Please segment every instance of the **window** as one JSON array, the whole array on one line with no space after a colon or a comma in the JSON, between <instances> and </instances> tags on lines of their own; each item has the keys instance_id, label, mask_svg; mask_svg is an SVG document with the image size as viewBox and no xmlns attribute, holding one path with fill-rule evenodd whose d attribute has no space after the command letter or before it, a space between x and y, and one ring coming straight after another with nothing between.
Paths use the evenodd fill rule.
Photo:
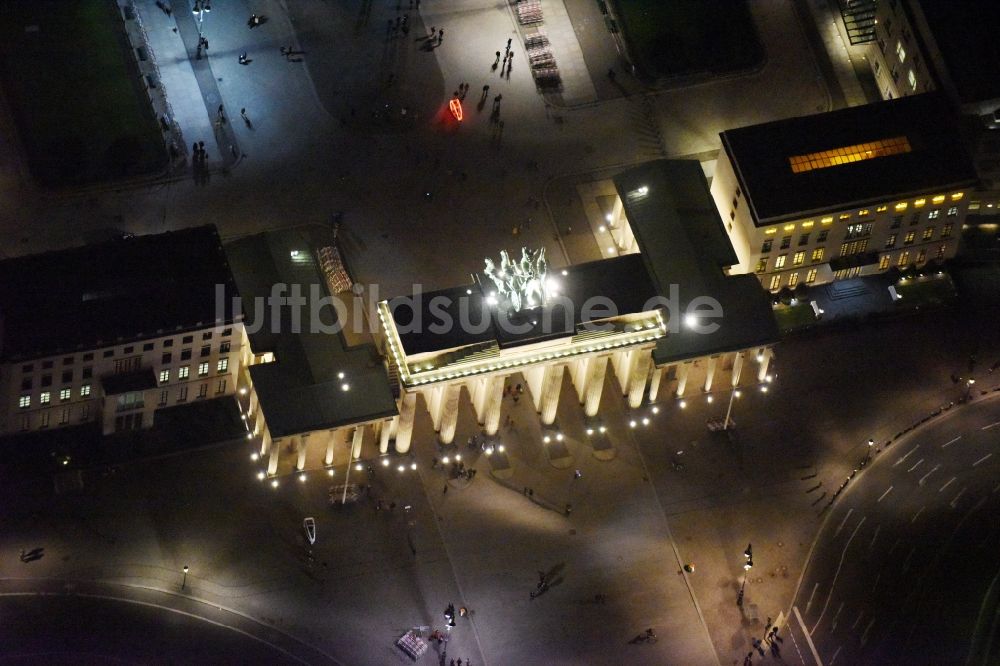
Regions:
<instances>
[{"instance_id":1,"label":"window","mask_svg":"<svg viewBox=\"0 0 1000 666\"><path fill-rule=\"evenodd\" d=\"M813 250L811 257L811 262L818 262L824 260L825 248L820 247Z\"/></svg>"},{"instance_id":2,"label":"window","mask_svg":"<svg viewBox=\"0 0 1000 666\"><path fill-rule=\"evenodd\" d=\"M922 241L927 241L932 239L934 234L935 229L932 225L924 230L922 237Z\"/></svg>"},{"instance_id":3,"label":"window","mask_svg":"<svg viewBox=\"0 0 1000 666\"><path fill-rule=\"evenodd\" d=\"M220 344L219 353L229 353L231 349L231 344L228 340Z\"/></svg>"},{"instance_id":4,"label":"window","mask_svg":"<svg viewBox=\"0 0 1000 666\"><path fill-rule=\"evenodd\" d=\"M60 401L66 401L71 399L71 394L72 392L70 388L62 388L59 393L59 397Z\"/></svg>"},{"instance_id":5,"label":"window","mask_svg":"<svg viewBox=\"0 0 1000 666\"><path fill-rule=\"evenodd\" d=\"M33 364L26 364L22 366L22 372L24 373L28 373L33 372L34 366L33 368Z\"/></svg>"},{"instance_id":6,"label":"window","mask_svg":"<svg viewBox=\"0 0 1000 666\"><path fill-rule=\"evenodd\" d=\"M792 236L784 236L781 241L780 249L788 249L790 246Z\"/></svg>"},{"instance_id":7,"label":"window","mask_svg":"<svg viewBox=\"0 0 1000 666\"><path fill-rule=\"evenodd\" d=\"M900 255L896 264L900 267L902 267L906 265L909 259L909 251L903 251Z\"/></svg>"},{"instance_id":8,"label":"window","mask_svg":"<svg viewBox=\"0 0 1000 666\"><path fill-rule=\"evenodd\" d=\"M163 348L172 348L174 341L172 338L164 339L162 344Z\"/></svg>"},{"instance_id":9,"label":"window","mask_svg":"<svg viewBox=\"0 0 1000 666\"><path fill-rule=\"evenodd\" d=\"M209 345L205 345L201 347L200 353L200 357L207 357L210 355L211 351L211 346Z\"/></svg>"},{"instance_id":10,"label":"window","mask_svg":"<svg viewBox=\"0 0 1000 666\"><path fill-rule=\"evenodd\" d=\"M74 361L74 357L70 356L68 357L64 357L62 360L62 365L65 366L72 365Z\"/></svg>"},{"instance_id":11,"label":"window","mask_svg":"<svg viewBox=\"0 0 1000 666\"><path fill-rule=\"evenodd\" d=\"M957 216L958 212L958 207L956 206L950 206L947 211L947 215L948 217L952 217Z\"/></svg>"},{"instance_id":12,"label":"window","mask_svg":"<svg viewBox=\"0 0 1000 666\"><path fill-rule=\"evenodd\" d=\"M85 421L89 419L90 409L90 404L84 404L80 409L80 420Z\"/></svg>"},{"instance_id":13,"label":"window","mask_svg":"<svg viewBox=\"0 0 1000 666\"><path fill-rule=\"evenodd\" d=\"M897 40L896 49L896 54L899 59L899 63L904 63L906 59L906 52L901 40Z\"/></svg>"},{"instance_id":14,"label":"window","mask_svg":"<svg viewBox=\"0 0 1000 666\"><path fill-rule=\"evenodd\" d=\"M63 408L61 411L59 425L63 425L69 422L70 408Z\"/></svg>"},{"instance_id":15,"label":"window","mask_svg":"<svg viewBox=\"0 0 1000 666\"><path fill-rule=\"evenodd\" d=\"M216 393L221 394L225 393L227 384L227 379L223 379L218 381Z\"/></svg>"},{"instance_id":16,"label":"window","mask_svg":"<svg viewBox=\"0 0 1000 666\"><path fill-rule=\"evenodd\" d=\"M145 343L143 346L143 351L152 351L154 348L154 343L150 342L149 343Z\"/></svg>"},{"instance_id":17,"label":"window","mask_svg":"<svg viewBox=\"0 0 1000 666\"><path fill-rule=\"evenodd\" d=\"M30 391L33 387L33 381L31 377L27 377L22 379L21 386L21 391Z\"/></svg>"},{"instance_id":18,"label":"window","mask_svg":"<svg viewBox=\"0 0 1000 666\"><path fill-rule=\"evenodd\" d=\"M764 273L767 269L767 265L768 261L766 258L763 258L758 260L755 271L757 273Z\"/></svg>"},{"instance_id":19,"label":"window","mask_svg":"<svg viewBox=\"0 0 1000 666\"><path fill-rule=\"evenodd\" d=\"M50 415L49 411L43 411L40 416L40 428L47 428L50 423Z\"/></svg>"},{"instance_id":20,"label":"window","mask_svg":"<svg viewBox=\"0 0 1000 666\"><path fill-rule=\"evenodd\" d=\"M805 233L800 236L798 244L800 247L809 244L810 235L809 233Z\"/></svg>"},{"instance_id":21,"label":"window","mask_svg":"<svg viewBox=\"0 0 1000 666\"><path fill-rule=\"evenodd\" d=\"M936 254L936 259L940 260L944 258L946 250L947 245L945 244L940 245Z\"/></svg>"},{"instance_id":22,"label":"window","mask_svg":"<svg viewBox=\"0 0 1000 666\"><path fill-rule=\"evenodd\" d=\"M43 391L40 395L40 404L44 405L50 403L51 393L48 391Z\"/></svg>"},{"instance_id":23,"label":"window","mask_svg":"<svg viewBox=\"0 0 1000 666\"><path fill-rule=\"evenodd\" d=\"M121 412L141 408L144 406L144 399L142 391L134 391L121 394L117 397L117 402L116 411Z\"/></svg>"},{"instance_id":24,"label":"window","mask_svg":"<svg viewBox=\"0 0 1000 666\"><path fill-rule=\"evenodd\" d=\"M896 229L900 228L903 218L902 216L894 216L892 223L890 227L892 229Z\"/></svg>"},{"instance_id":25,"label":"window","mask_svg":"<svg viewBox=\"0 0 1000 666\"><path fill-rule=\"evenodd\" d=\"M189 335L188 336L184 336L182 339L182 344L191 344L193 341L193 336Z\"/></svg>"},{"instance_id":26,"label":"window","mask_svg":"<svg viewBox=\"0 0 1000 666\"><path fill-rule=\"evenodd\" d=\"M170 364L172 361L172 353L166 352L161 355L161 364Z\"/></svg>"},{"instance_id":27,"label":"window","mask_svg":"<svg viewBox=\"0 0 1000 666\"><path fill-rule=\"evenodd\" d=\"M94 357L94 353L88 353L84 354L82 359L84 362L88 362L92 361Z\"/></svg>"},{"instance_id":28,"label":"window","mask_svg":"<svg viewBox=\"0 0 1000 666\"><path fill-rule=\"evenodd\" d=\"M904 245L908 245L913 243L915 238L915 231L909 231L904 238Z\"/></svg>"},{"instance_id":29,"label":"window","mask_svg":"<svg viewBox=\"0 0 1000 666\"><path fill-rule=\"evenodd\" d=\"M186 402L188 394L188 386L183 386L179 389L177 402Z\"/></svg>"},{"instance_id":30,"label":"window","mask_svg":"<svg viewBox=\"0 0 1000 666\"><path fill-rule=\"evenodd\" d=\"M114 370L115 374L120 374L130 372L139 369L141 360L140 355L126 359L117 359L114 363Z\"/></svg>"},{"instance_id":31,"label":"window","mask_svg":"<svg viewBox=\"0 0 1000 666\"><path fill-rule=\"evenodd\" d=\"M769 253L771 250L773 242L773 239L766 239L763 243L761 249L761 253L764 254Z\"/></svg>"},{"instance_id":32,"label":"window","mask_svg":"<svg viewBox=\"0 0 1000 666\"><path fill-rule=\"evenodd\" d=\"M202 336L202 340L211 340L213 335L211 331L207 331L209 332L204 332Z\"/></svg>"},{"instance_id":33,"label":"window","mask_svg":"<svg viewBox=\"0 0 1000 666\"><path fill-rule=\"evenodd\" d=\"M897 234L890 234L887 238L884 247L886 249L890 249L894 247L896 243L897 239Z\"/></svg>"},{"instance_id":34,"label":"window","mask_svg":"<svg viewBox=\"0 0 1000 666\"><path fill-rule=\"evenodd\" d=\"M958 192L951 194L951 197L950 197L952 201L957 201L962 199L964 195L964 192Z\"/></svg>"},{"instance_id":35,"label":"window","mask_svg":"<svg viewBox=\"0 0 1000 666\"><path fill-rule=\"evenodd\" d=\"M931 210L928 214L928 219L931 220L936 219L939 217L940 213L940 209L933 209L935 210Z\"/></svg>"},{"instance_id":36,"label":"window","mask_svg":"<svg viewBox=\"0 0 1000 666\"><path fill-rule=\"evenodd\" d=\"M920 249L917 256L916 261L917 264L923 264L926 259L926 249Z\"/></svg>"},{"instance_id":37,"label":"window","mask_svg":"<svg viewBox=\"0 0 1000 666\"><path fill-rule=\"evenodd\" d=\"M926 200L925 198L921 198L914 201L914 206L917 207L921 207L925 205L926 204Z\"/></svg>"},{"instance_id":38,"label":"window","mask_svg":"<svg viewBox=\"0 0 1000 666\"><path fill-rule=\"evenodd\" d=\"M868 223L866 224L855 224L847 226L847 232L844 239L851 239L870 235L874 223Z\"/></svg>"},{"instance_id":39,"label":"window","mask_svg":"<svg viewBox=\"0 0 1000 666\"><path fill-rule=\"evenodd\" d=\"M223 337L227 337L231 335L232 333L232 328L227 328L222 330L221 335ZM741 194L739 189L737 189L737 197Z\"/></svg>"},{"instance_id":40,"label":"window","mask_svg":"<svg viewBox=\"0 0 1000 666\"><path fill-rule=\"evenodd\" d=\"M114 351L112 349L108 349L103 352L103 358L109 358L113 356L114 355Z\"/></svg>"},{"instance_id":41,"label":"window","mask_svg":"<svg viewBox=\"0 0 1000 666\"><path fill-rule=\"evenodd\" d=\"M192 356L192 350L190 349L186 349L181 352L180 360L190 360Z\"/></svg>"},{"instance_id":42,"label":"window","mask_svg":"<svg viewBox=\"0 0 1000 666\"><path fill-rule=\"evenodd\" d=\"M817 242L822 243L827 241L829 230L821 230L817 238Z\"/></svg>"},{"instance_id":43,"label":"window","mask_svg":"<svg viewBox=\"0 0 1000 666\"><path fill-rule=\"evenodd\" d=\"M858 211L858 216L861 217L869 216L870 214L870 210L868 209L862 209Z\"/></svg>"},{"instance_id":44,"label":"window","mask_svg":"<svg viewBox=\"0 0 1000 666\"><path fill-rule=\"evenodd\" d=\"M187 379L189 376L189 366L181 366L178 371L178 379Z\"/></svg>"},{"instance_id":45,"label":"window","mask_svg":"<svg viewBox=\"0 0 1000 666\"><path fill-rule=\"evenodd\" d=\"M44 374L41 378L41 387L48 387L52 385L52 378L50 374Z\"/></svg>"},{"instance_id":46,"label":"window","mask_svg":"<svg viewBox=\"0 0 1000 666\"><path fill-rule=\"evenodd\" d=\"M217 361L217 372L221 373L228 371L228 358L223 358Z\"/></svg>"},{"instance_id":47,"label":"window","mask_svg":"<svg viewBox=\"0 0 1000 666\"><path fill-rule=\"evenodd\" d=\"M780 255L776 258L774 267L777 269L784 267L786 261L787 255Z\"/></svg>"},{"instance_id":48,"label":"window","mask_svg":"<svg viewBox=\"0 0 1000 666\"><path fill-rule=\"evenodd\" d=\"M208 383L202 383L199 387L198 398L200 399L206 397L208 392Z\"/></svg>"},{"instance_id":49,"label":"window","mask_svg":"<svg viewBox=\"0 0 1000 666\"><path fill-rule=\"evenodd\" d=\"M26 414L21 417L21 430L29 430L31 425L31 419L30 415Z\"/></svg>"},{"instance_id":50,"label":"window","mask_svg":"<svg viewBox=\"0 0 1000 666\"><path fill-rule=\"evenodd\" d=\"M885 270L889 267L890 261L890 255L886 254L880 258L879 267L880 270Z\"/></svg>"},{"instance_id":51,"label":"window","mask_svg":"<svg viewBox=\"0 0 1000 666\"><path fill-rule=\"evenodd\" d=\"M132 347L134 346L127 346L123 348L123 354L129 354L133 353L134 348Z\"/></svg>"},{"instance_id":52,"label":"window","mask_svg":"<svg viewBox=\"0 0 1000 666\"><path fill-rule=\"evenodd\" d=\"M888 207L887 205L880 205L876 207L876 213L883 213L887 211Z\"/></svg>"},{"instance_id":53,"label":"window","mask_svg":"<svg viewBox=\"0 0 1000 666\"><path fill-rule=\"evenodd\" d=\"M62 383L71 383L73 380L73 373L72 369L67 371L63 371L61 377Z\"/></svg>"},{"instance_id":54,"label":"window","mask_svg":"<svg viewBox=\"0 0 1000 666\"><path fill-rule=\"evenodd\" d=\"M198 377L202 377L207 375L209 370L209 365L207 362L203 362L198 365Z\"/></svg>"},{"instance_id":55,"label":"window","mask_svg":"<svg viewBox=\"0 0 1000 666\"><path fill-rule=\"evenodd\" d=\"M949 238L951 235L953 227L953 223L947 223L943 226L941 234L941 238Z\"/></svg>"},{"instance_id":56,"label":"window","mask_svg":"<svg viewBox=\"0 0 1000 666\"><path fill-rule=\"evenodd\" d=\"M818 169L833 167L844 164L899 154L911 152L911 147L906 136L898 136L865 143L835 148L828 150L796 156L788 157L792 173L800 173Z\"/></svg>"},{"instance_id":57,"label":"window","mask_svg":"<svg viewBox=\"0 0 1000 666\"><path fill-rule=\"evenodd\" d=\"M794 288L798 282L799 277L799 273L796 272L789 275L788 284L787 286L790 288Z\"/></svg>"},{"instance_id":58,"label":"window","mask_svg":"<svg viewBox=\"0 0 1000 666\"><path fill-rule=\"evenodd\" d=\"M917 88L917 83L915 73L913 69L909 69L907 75L907 79L912 91L915 91Z\"/></svg>"},{"instance_id":59,"label":"window","mask_svg":"<svg viewBox=\"0 0 1000 666\"><path fill-rule=\"evenodd\" d=\"M868 239L863 239L861 240L857 240L842 244L840 248L840 257L855 255L866 251L868 244Z\"/></svg>"},{"instance_id":60,"label":"window","mask_svg":"<svg viewBox=\"0 0 1000 666\"><path fill-rule=\"evenodd\" d=\"M18 407L22 409L30 407L31 401L31 395L23 395L19 397Z\"/></svg>"},{"instance_id":61,"label":"window","mask_svg":"<svg viewBox=\"0 0 1000 666\"><path fill-rule=\"evenodd\" d=\"M168 390L161 390L158 403L158 406L163 406L167 404L169 392Z\"/></svg>"},{"instance_id":62,"label":"window","mask_svg":"<svg viewBox=\"0 0 1000 666\"><path fill-rule=\"evenodd\" d=\"M919 223L920 219L920 217L919 213L914 213L911 217L910 222L910 226L915 226Z\"/></svg>"},{"instance_id":63,"label":"window","mask_svg":"<svg viewBox=\"0 0 1000 666\"><path fill-rule=\"evenodd\" d=\"M91 393L91 384L85 384L80 387L80 397L88 397Z\"/></svg>"},{"instance_id":64,"label":"window","mask_svg":"<svg viewBox=\"0 0 1000 666\"><path fill-rule=\"evenodd\" d=\"M797 266L801 265L804 261L805 253L804 251L798 251L793 256L792 265Z\"/></svg>"},{"instance_id":65,"label":"window","mask_svg":"<svg viewBox=\"0 0 1000 666\"><path fill-rule=\"evenodd\" d=\"M781 275L773 275L770 281L769 290L773 291L777 290L780 286L781 279Z\"/></svg>"},{"instance_id":66,"label":"window","mask_svg":"<svg viewBox=\"0 0 1000 666\"><path fill-rule=\"evenodd\" d=\"M53 362L50 360L46 361L42 361L42 369L51 369L53 366Z\"/></svg>"},{"instance_id":67,"label":"window","mask_svg":"<svg viewBox=\"0 0 1000 666\"><path fill-rule=\"evenodd\" d=\"M815 281L817 274L817 269L810 269L807 273L805 280L806 284L811 284Z\"/></svg>"},{"instance_id":68,"label":"window","mask_svg":"<svg viewBox=\"0 0 1000 666\"><path fill-rule=\"evenodd\" d=\"M93 371L92 367L84 367L82 370L82 379L90 379L92 376Z\"/></svg>"},{"instance_id":69,"label":"window","mask_svg":"<svg viewBox=\"0 0 1000 666\"><path fill-rule=\"evenodd\" d=\"M170 376L170 369L160 370L159 376L159 380L160 384L169 382Z\"/></svg>"},{"instance_id":70,"label":"window","mask_svg":"<svg viewBox=\"0 0 1000 666\"><path fill-rule=\"evenodd\" d=\"M843 221L850 220L851 216L848 212L843 214L839 215L839 220Z\"/></svg>"}]
</instances>

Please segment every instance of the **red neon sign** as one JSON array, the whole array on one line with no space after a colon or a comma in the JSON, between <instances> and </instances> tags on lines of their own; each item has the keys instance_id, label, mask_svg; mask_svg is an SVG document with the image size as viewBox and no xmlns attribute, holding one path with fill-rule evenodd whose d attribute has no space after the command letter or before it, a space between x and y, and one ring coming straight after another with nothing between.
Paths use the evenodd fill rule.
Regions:
<instances>
[{"instance_id":1,"label":"red neon sign","mask_svg":"<svg viewBox=\"0 0 1000 666\"><path fill-rule=\"evenodd\" d=\"M461 102L458 98L452 98L449 102L449 108L452 114L457 121L461 122L463 119L463 110Z\"/></svg>"}]
</instances>

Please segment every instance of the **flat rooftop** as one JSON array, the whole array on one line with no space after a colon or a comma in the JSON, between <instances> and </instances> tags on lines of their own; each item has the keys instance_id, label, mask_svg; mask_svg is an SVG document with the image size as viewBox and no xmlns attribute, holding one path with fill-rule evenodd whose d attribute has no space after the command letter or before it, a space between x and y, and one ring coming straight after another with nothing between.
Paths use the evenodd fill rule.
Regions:
<instances>
[{"instance_id":1,"label":"flat rooftop","mask_svg":"<svg viewBox=\"0 0 1000 666\"><path fill-rule=\"evenodd\" d=\"M92 245L0 261L0 361L18 361L121 344L233 321L232 297L238 294L215 226L209 225L159 234L124 238ZM216 285L220 285L225 296L218 312L216 308Z\"/></svg>"},{"instance_id":2,"label":"flat rooftop","mask_svg":"<svg viewBox=\"0 0 1000 666\"><path fill-rule=\"evenodd\" d=\"M249 371L272 436L276 438L390 417L398 413L391 387L382 361L373 345L346 346L342 335L336 331L338 316L335 306L318 300L331 298L315 253L321 248L334 245L332 232L328 228L311 226L286 229L242 238L226 245L236 283L239 287L248 335L254 353L274 352L275 362L251 365ZM296 285L305 301L298 317L293 316L291 307L268 302L275 284L285 288L277 293L287 295ZM320 326L313 326L310 312L313 308Z\"/></svg>"},{"instance_id":3,"label":"flat rooftop","mask_svg":"<svg viewBox=\"0 0 1000 666\"><path fill-rule=\"evenodd\" d=\"M972 185L978 181L972 161L965 150L956 115L943 94L928 93L825 113L788 119L721 132L723 147L729 156L756 225L762 226L788 219L882 201L936 189L944 190Z\"/></svg>"},{"instance_id":4,"label":"flat rooftop","mask_svg":"<svg viewBox=\"0 0 1000 666\"><path fill-rule=\"evenodd\" d=\"M754 275L727 276L723 269L738 262L698 161L690 160L656 160L625 171L613 179L623 203L625 214L640 247L640 256L658 294L668 298L674 290L677 295L676 312L665 314L670 332L658 341L653 356L658 365L685 359L772 344L780 338L768 295ZM703 297L714 299L721 306L722 317L710 321L719 327L710 333L692 331L680 321L669 321L671 316L682 317L693 300Z\"/></svg>"},{"instance_id":5,"label":"flat rooftop","mask_svg":"<svg viewBox=\"0 0 1000 666\"><path fill-rule=\"evenodd\" d=\"M1000 61L1000 42L997 38L997 31L1000 26L1000 4L994 0L920 0L919 4L947 69L947 73L955 87L959 99L964 103L972 103L1000 99L1000 78L997 74L997 68Z\"/></svg>"}]
</instances>

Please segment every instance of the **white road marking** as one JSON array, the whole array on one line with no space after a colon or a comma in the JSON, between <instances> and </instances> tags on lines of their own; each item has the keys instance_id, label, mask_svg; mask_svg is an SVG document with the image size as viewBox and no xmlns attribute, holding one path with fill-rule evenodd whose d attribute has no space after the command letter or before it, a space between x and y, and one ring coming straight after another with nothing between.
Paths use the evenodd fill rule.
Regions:
<instances>
[{"instance_id":1,"label":"white road marking","mask_svg":"<svg viewBox=\"0 0 1000 666\"><path fill-rule=\"evenodd\" d=\"M981 428L982 431L988 430L998 425L1000 425L1000 421L999 421L988 425Z\"/></svg>"},{"instance_id":2,"label":"white road marking","mask_svg":"<svg viewBox=\"0 0 1000 666\"><path fill-rule=\"evenodd\" d=\"M868 634L871 628L875 622L874 616L869 622L864 631L861 638L861 646L863 647L866 643Z\"/></svg>"},{"instance_id":3,"label":"white road marking","mask_svg":"<svg viewBox=\"0 0 1000 666\"><path fill-rule=\"evenodd\" d=\"M793 606L793 611L802 629L808 645L817 666L823 666L823 662L820 658L815 646L807 629L797 606Z\"/></svg>"},{"instance_id":4,"label":"white road marking","mask_svg":"<svg viewBox=\"0 0 1000 666\"><path fill-rule=\"evenodd\" d=\"M864 610L862 609L856 619L854 623L852 624L851 628L852 632L857 626L864 615Z\"/></svg>"},{"instance_id":5,"label":"white road marking","mask_svg":"<svg viewBox=\"0 0 1000 666\"><path fill-rule=\"evenodd\" d=\"M911 520L911 524L915 522L918 517L922 512L926 506L922 506L914 515Z\"/></svg>"},{"instance_id":6,"label":"white road marking","mask_svg":"<svg viewBox=\"0 0 1000 666\"><path fill-rule=\"evenodd\" d=\"M892 554L901 542L901 537L895 541L888 554L891 556Z\"/></svg>"},{"instance_id":7,"label":"white road marking","mask_svg":"<svg viewBox=\"0 0 1000 666\"><path fill-rule=\"evenodd\" d=\"M946 448L949 446L953 443L961 439L961 436L959 436L941 445L941 448Z\"/></svg>"},{"instance_id":8,"label":"white road marking","mask_svg":"<svg viewBox=\"0 0 1000 666\"><path fill-rule=\"evenodd\" d=\"M881 571L877 574L875 582L872 587L872 593L874 593L879 583L881 575Z\"/></svg>"},{"instance_id":9,"label":"white road marking","mask_svg":"<svg viewBox=\"0 0 1000 666\"><path fill-rule=\"evenodd\" d=\"M836 612L831 621L831 631L835 630L837 625L837 621L838 617L844 606L844 602L841 602Z\"/></svg>"},{"instance_id":10,"label":"white road marking","mask_svg":"<svg viewBox=\"0 0 1000 666\"><path fill-rule=\"evenodd\" d=\"M835 532L834 537L836 537L840 532L848 519L853 512L853 508L851 507L845 515L842 521Z\"/></svg>"},{"instance_id":11,"label":"white road marking","mask_svg":"<svg viewBox=\"0 0 1000 666\"><path fill-rule=\"evenodd\" d=\"M879 524L876 528L875 532L869 546L869 551L873 548L876 540L879 534L880 529L880 525Z\"/></svg>"},{"instance_id":12,"label":"white road marking","mask_svg":"<svg viewBox=\"0 0 1000 666\"><path fill-rule=\"evenodd\" d=\"M958 494L952 501L950 505L953 509L956 508L957 503L959 499L964 493L967 488L963 487L961 491Z\"/></svg>"},{"instance_id":13,"label":"white road marking","mask_svg":"<svg viewBox=\"0 0 1000 666\"><path fill-rule=\"evenodd\" d=\"M831 659L829 663L829 666L833 666L842 648L842 646L838 646L837 649Z\"/></svg>"},{"instance_id":14,"label":"white road marking","mask_svg":"<svg viewBox=\"0 0 1000 666\"><path fill-rule=\"evenodd\" d=\"M893 467L897 466L904 461L914 452L921 447L918 445L911 450L902 457L898 459L896 463L893 464Z\"/></svg>"},{"instance_id":15,"label":"white road marking","mask_svg":"<svg viewBox=\"0 0 1000 666\"><path fill-rule=\"evenodd\" d=\"M915 547L912 547L904 561L902 568L902 572L905 574L908 570L912 557L915 552Z\"/></svg>"},{"instance_id":16,"label":"white road marking","mask_svg":"<svg viewBox=\"0 0 1000 666\"><path fill-rule=\"evenodd\" d=\"M952 477L946 484L939 489L939 492L941 492L947 488L950 484L956 480L956 477Z\"/></svg>"},{"instance_id":17,"label":"white road marking","mask_svg":"<svg viewBox=\"0 0 1000 666\"><path fill-rule=\"evenodd\" d=\"M992 457L993 453L988 453L988 454L984 456L975 462L974 462L972 466L974 467L978 466L978 465L991 457Z\"/></svg>"},{"instance_id":18,"label":"white road marking","mask_svg":"<svg viewBox=\"0 0 1000 666\"><path fill-rule=\"evenodd\" d=\"M860 528L866 520L866 516L863 516L853 531L850 537L847 541L842 551L836 572L830 585L830 589L819 617L814 625L811 633L815 632L816 628L822 620L827 608L840 571L848 549L855 536Z\"/></svg>"},{"instance_id":19,"label":"white road marking","mask_svg":"<svg viewBox=\"0 0 1000 666\"><path fill-rule=\"evenodd\" d=\"M877 501L877 503L881 502L882 499L891 492L894 486L891 485L879 498Z\"/></svg>"},{"instance_id":20,"label":"white road marking","mask_svg":"<svg viewBox=\"0 0 1000 666\"><path fill-rule=\"evenodd\" d=\"M923 457L908 469L908 473L911 472L924 462L924 461Z\"/></svg>"},{"instance_id":21,"label":"white road marking","mask_svg":"<svg viewBox=\"0 0 1000 666\"><path fill-rule=\"evenodd\" d=\"M809 599L807 603L806 610L807 614L809 611L809 609L813 601L816 592L818 588L819 582L815 583Z\"/></svg>"},{"instance_id":22,"label":"white road marking","mask_svg":"<svg viewBox=\"0 0 1000 666\"><path fill-rule=\"evenodd\" d=\"M918 485L925 485L926 479L938 469L940 468L940 464L938 464L927 473L919 480Z\"/></svg>"}]
</instances>

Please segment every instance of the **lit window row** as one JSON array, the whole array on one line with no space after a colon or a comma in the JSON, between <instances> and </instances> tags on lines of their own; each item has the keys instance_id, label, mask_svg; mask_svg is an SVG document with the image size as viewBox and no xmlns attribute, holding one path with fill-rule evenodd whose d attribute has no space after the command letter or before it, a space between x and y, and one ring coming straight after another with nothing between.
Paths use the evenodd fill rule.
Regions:
<instances>
[{"instance_id":1,"label":"lit window row","mask_svg":"<svg viewBox=\"0 0 1000 666\"><path fill-rule=\"evenodd\" d=\"M900 136L867 143L857 144L788 158L793 173L799 173L872 159L911 152L911 147L908 140L905 136Z\"/></svg>"}]
</instances>

